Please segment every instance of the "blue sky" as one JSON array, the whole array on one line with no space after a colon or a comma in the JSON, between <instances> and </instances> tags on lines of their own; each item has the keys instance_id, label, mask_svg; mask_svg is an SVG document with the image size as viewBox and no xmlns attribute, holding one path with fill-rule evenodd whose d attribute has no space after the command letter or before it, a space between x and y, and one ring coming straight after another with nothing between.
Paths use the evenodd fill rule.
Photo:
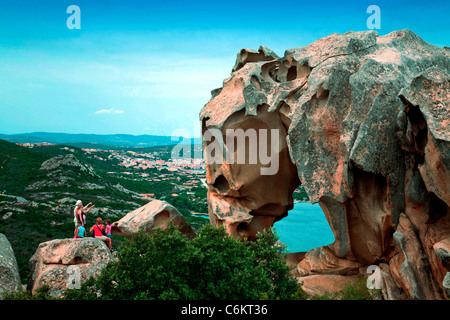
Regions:
<instances>
[{"instance_id":1,"label":"blue sky","mask_svg":"<svg viewBox=\"0 0 450 320\"><path fill-rule=\"evenodd\" d=\"M381 35L400 29L411 29L426 41L439 46L450 46L450 29L448 25L450 1L343 1L339 3L328 1L224 1L218 2L196 1L84 1L80 0L62 1L20 1L0 0L0 133L21 133L35 131L108 134L115 133L171 135L175 129L186 129L193 133L200 109L209 99L211 90L221 86L223 80L229 76L238 51L242 48L256 49L261 45L267 46L282 56L286 49L303 46L332 33L367 30L366 22L369 16L365 11L370 4L379 5L381 12L381 29L375 30ZM81 8L81 30L69 30L65 22L70 15L65 11L72 4Z\"/></svg>"}]
</instances>

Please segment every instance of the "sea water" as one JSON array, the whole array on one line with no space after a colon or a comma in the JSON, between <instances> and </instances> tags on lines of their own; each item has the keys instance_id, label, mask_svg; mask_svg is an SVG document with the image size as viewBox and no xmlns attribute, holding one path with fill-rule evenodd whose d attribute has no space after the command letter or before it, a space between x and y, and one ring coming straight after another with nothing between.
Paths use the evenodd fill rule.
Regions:
<instances>
[{"instance_id":1,"label":"sea water","mask_svg":"<svg viewBox=\"0 0 450 320\"><path fill-rule=\"evenodd\" d=\"M305 252L311 249L333 243L335 239L330 227L322 210L319 204L312 204L308 202L298 202L294 204L294 208L288 212L288 216L273 224L280 242L286 246L287 246L286 251L291 252ZM205 215L195 215L198 216L209 220L209 216Z\"/></svg>"},{"instance_id":2,"label":"sea water","mask_svg":"<svg viewBox=\"0 0 450 320\"><path fill-rule=\"evenodd\" d=\"M311 249L333 243L335 239L330 227L322 210L319 204L313 204L305 202L298 202L294 204L294 208L288 212L288 216L275 223L274 226L280 242L287 246L286 250L289 252L305 252Z\"/></svg>"}]
</instances>

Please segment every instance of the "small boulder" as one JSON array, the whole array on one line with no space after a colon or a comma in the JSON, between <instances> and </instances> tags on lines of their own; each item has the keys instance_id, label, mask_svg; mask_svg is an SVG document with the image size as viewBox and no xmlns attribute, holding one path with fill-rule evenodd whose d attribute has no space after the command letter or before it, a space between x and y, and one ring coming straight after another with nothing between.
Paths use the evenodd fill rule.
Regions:
<instances>
[{"instance_id":1,"label":"small boulder","mask_svg":"<svg viewBox=\"0 0 450 320\"><path fill-rule=\"evenodd\" d=\"M325 274L319 275L311 275L297 278L299 283L302 283L302 290L309 296L321 296L325 294L331 294L339 292L344 289L349 285L356 284L358 281L358 275L352 275L348 276Z\"/></svg>"},{"instance_id":2,"label":"small boulder","mask_svg":"<svg viewBox=\"0 0 450 320\"><path fill-rule=\"evenodd\" d=\"M192 228L186 221L182 214L173 206L167 202L159 200L153 200L147 204L129 213L117 222L114 223L112 227L112 233L118 235L129 237L140 229L151 234L154 228L166 229L170 219L179 231L191 239L195 236L195 232Z\"/></svg>"},{"instance_id":3,"label":"small boulder","mask_svg":"<svg viewBox=\"0 0 450 320\"><path fill-rule=\"evenodd\" d=\"M359 273L359 269L365 265L358 262L337 257L333 251L328 246L324 246L309 250L297 266L297 271L300 276L304 276L318 274L341 275L355 275Z\"/></svg>"},{"instance_id":4,"label":"small boulder","mask_svg":"<svg viewBox=\"0 0 450 320\"><path fill-rule=\"evenodd\" d=\"M69 288L76 288L92 276L96 277L99 276L102 270L114 258L104 242L99 239L91 238L84 238L80 239L58 239L42 243L39 246L29 262L31 273L28 279L28 284L27 289L34 294L38 288L47 284L50 288L49 294L55 297L59 297L63 296L65 290Z\"/></svg>"},{"instance_id":5,"label":"small boulder","mask_svg":"<svg viewBox=\"0 0 450 320\"><path fill-rule=\"evenodd\" d=\"M21 285L17 262L12 248L10 243L4 234L0 234L0 300L2 299L5 293L17 290L17 289Z\"/></svg>"}]
</instances>

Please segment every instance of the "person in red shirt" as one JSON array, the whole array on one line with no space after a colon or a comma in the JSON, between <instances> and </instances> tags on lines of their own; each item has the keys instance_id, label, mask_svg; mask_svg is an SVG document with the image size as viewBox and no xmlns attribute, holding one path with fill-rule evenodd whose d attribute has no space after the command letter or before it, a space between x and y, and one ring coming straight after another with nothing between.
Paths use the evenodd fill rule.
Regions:
<instances>
[{"instance_id":1,"label":"person in red shirt","mask_svg":"<svg viewBox=\"0 0 450 320\"><path fill-rule=\"evenodd\" d=\"M112 252L111 241L111 239L106 236L105 233L105 227L102 223L102 220L99 216L96 220L96 224L90 228L90 233L94 232L94 237L99 239L105 242L110 251Z\"/></svg>"}]
</instances>

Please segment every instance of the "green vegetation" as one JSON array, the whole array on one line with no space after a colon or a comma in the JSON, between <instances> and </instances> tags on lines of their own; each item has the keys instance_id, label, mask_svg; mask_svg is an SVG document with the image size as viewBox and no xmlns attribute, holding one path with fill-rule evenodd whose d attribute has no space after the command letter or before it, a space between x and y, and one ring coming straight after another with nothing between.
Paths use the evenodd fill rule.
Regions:
<instances>
[{"instance_id":1,"label":"green vegetation","mask_svg":"<svg viewBox=\"0 0 450 320\"><path fill-rule=\"evenodd\" d=\"M58 300L49 295L50 288L48 285L44 285L42 286L36 290L36 292L33 296L30 291L27 291L21 288L17 291L10 292L6 292L3 299L6 300L41 300L39 301L46 300Z\"/></svg>"},{"instance_id":2,"label":"green vegetation","mask_svg":"<svg viewBox=\"0 0 450 320\"><path fill-rule=\"evenodd\" d=\"M289 299L297 292L298 286L296 280L289 273L290 269L285 262L286 255L282 252L284 248L277 243L277 236L272 233L262 233L256 242L241 242L228 235L223 228L215 228L209 225L200 229L196 238L189 240L171 224L167 231L158 230L151 236L142 232L134 234L131 240L123 243L118 252L118 261L109 264L97 279L88 281L78 290L66 290L66 299L117 299L121 300L134 299L194 299L198 300L213 299L258 299L263 296L269 299ZM101 297L96 296L101 291Z\"/></svg>"},{"instance_id":3,"label":"green vegetation","mask_svg":"<svg viewBox=\"0 0 450 320\"><path fill-rule=\"evenodd\" d=\"M223 228L217 228L207 225L200 229L196 238L189 240L177 230L173 224L169 223L168 230L156 229L152 235L140 231L122 243L118 251L117 260L109 263L98 278L89 278L79 289L67 289L63 299L68 300L248 300L370 300L382 298L379 290L369 290L366 286L367 277L362 277L354 284L347 285L343 290L310 297L303 291L302 286L290 273L290 269L286 264L286 254L283 247L277 242L278 238L274 232L259 233L256 242L239 241L229 236ZM21 290L7 294L4 300L59 300L48 295L48 287L42 286L34 296L28 291Z\"/></svg>"},{"instance_id":4,"label":"green vegetation","mask_svg":"<svg viewBox=\"0 0 450 320\"><path fill-rule=\"evenodd\" d=\"M38 169L44 161L51 157L42 152L36 150L24 148L8 142L0 140L0 192L5 190L10 194L23 195L25 187L39 175Z\"/></svg>"},{"instance_id":5,"label":"green vegetation","mask_svg":"<svg viewBox=\"0 0 450 320\"><path fill-rule=\"evenodd\" d=\"M303 186L301 185L297 187L293 194L293 200L296 201L309 201L309 198Z\"/></svg>"},{"instance_id":6,"label":"green vegetation","mask_svg":"<svg viewBox=\"0 0 450 320\"><path fill-rule=\"evenodd\" d=\"M366 281L367 283L367 277L360 277L356 283L346 285L345 288L340 291L336 292L329 292L319 296L315 296L310 299L314 300L372 300L381 299L381 290L377 290L373 289L373 290L367 288Z\"/></svg>"}]
</instances>

